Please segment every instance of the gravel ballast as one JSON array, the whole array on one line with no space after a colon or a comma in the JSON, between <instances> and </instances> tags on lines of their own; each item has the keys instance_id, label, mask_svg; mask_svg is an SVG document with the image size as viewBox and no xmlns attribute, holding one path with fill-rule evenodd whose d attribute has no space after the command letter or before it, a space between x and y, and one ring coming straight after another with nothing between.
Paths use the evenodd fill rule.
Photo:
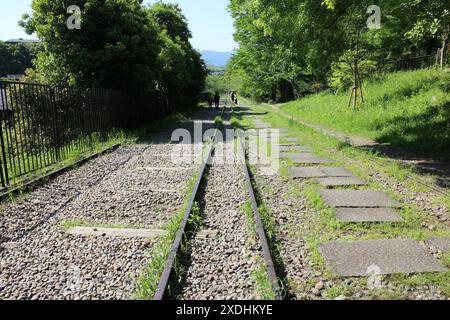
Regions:
<instances>
[{"instance_id":1,"label":"gravel ballast","mask_svg":"<svg viewBox=\"0 0 450 320\"><path fill-rule=\"evenodd\" d=\"M259 245L250 239L247 219L241 208L249 197L245 188L245 180L242 166L235 158L233 147L233 141L228 141L224 143L218 143L214 158L210 168L201 202L203 223L201 230L218 230L217 236L212 238L204 238L201 231L192 241L191 246L190 263L181 297L185 300L217 300L258 299L251 275L257 265L257 257L261 255ZM223 164L224 154L228 160L235 159L228 163Z\"/></svg>"},{"instance_id":2,"label":"gravel ballast","mask_svg":"<svg viewBox=\"0 0 450 320\"><path fill-rule=\"evenodd\" d=\"M151 239L99 236L76 236L65 234L65 223L80 223L92 226L111 226L155 228L163 226L177 211L183 203L187 184L197 168L200 148L192 148L192 161L180 163L171 161L171 155L176 145L170 143L170 130L166 136L145 142L123 146L112 152L101 156L79 167L64 173L24 197L3 205L0 214L1 241L0 246L0 299L102 299L134 299L135 281L149 262L150 254L159 238ZM198 118L212 118L212 113L199 113ZM193 122L187 122L184 126L191 131Z\"/></svg>"}]
</instances>

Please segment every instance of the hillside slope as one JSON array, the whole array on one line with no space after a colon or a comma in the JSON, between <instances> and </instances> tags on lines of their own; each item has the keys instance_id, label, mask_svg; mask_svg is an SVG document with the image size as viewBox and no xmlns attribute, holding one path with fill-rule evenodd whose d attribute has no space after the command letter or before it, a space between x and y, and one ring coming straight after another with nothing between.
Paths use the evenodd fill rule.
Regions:
<instances>
[{"instance_id":1,"label":"hillside slope","mask_svg":"<svg viewBox=\"0 0 450 320\"><path fill-rule=\"evenodd\" d=\"M446 159L450 159L450 73L431 70L419 70L421 71L403 72L390 74L373 78L364 85L365 104L356 111L348 107L349 93L334 94L330 93L323 93L309 96L300 100L288 103L282 106L283 111L308 122L344 132L370 138L380 143L385 143L403 149Z\"/></svg>"}]
</instances>

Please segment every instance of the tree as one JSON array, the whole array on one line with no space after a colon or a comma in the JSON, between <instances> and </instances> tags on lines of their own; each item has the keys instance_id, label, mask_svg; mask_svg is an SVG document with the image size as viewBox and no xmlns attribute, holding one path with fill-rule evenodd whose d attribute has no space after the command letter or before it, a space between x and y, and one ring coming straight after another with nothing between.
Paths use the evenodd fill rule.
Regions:
<instances>
[{"instance_id":1,"label":"tree","mask_svg":"<svg viewBox=\"0 0 450 320\"><path fill-rule=\"evenodd\" d=\"M375 3L381 8L381 30L372 30L366 27L366 22L369 17L367 10L374 2L369 0L281 0L277 1L267 0L231 0L229 9L235 21L235 39L241 46L232 62L233 69L241 69L245 74L244 87L254 91L262 99L272 99L276 91L279 100L291 99L297 95L315 91L317 87L325 87L330 83L335 83L337 66L352 50L355 57L356 44L365 54L363 63L367 66L385 61L416 55L431 54L448 37L449 11L446 1L419 0L398 1L394 0L380 0ZM291 98L283 87L291 88L295 94Z\"/></svg>"},{"instance_id":2,"label":"tree","mask_svg":"<svg viewBox=\"0 0 450 320\"><path fill-rule=\"evenodd\" d=\"M16 44L10 44L0 41L0 77L9 74L24 74L26 69L32 67L32 61L36 56L40 48L40 44L24 44L20 43Z\"/></svg>"},{"instance_id":3,"label":"tree","mask_svg":"<svg viewBox=\"0 0 450 320\"><path fill-rule=\"evenodd\" d=\"M171 101L171 104L181 106L189 106L195 103L204 87L207 74L206 66L199 53L193 49L189 41L191 35L186 18L177 4L166 4L161 2L157 2L147 9L150 20L156 22L160 29L160 37L163 43L158 59L161 71L158 77L158 83L160 88L165 92Z\"/></svg>"},{"instance_id":4,"label":"tree","mask_svg":"<svg viewBox=\"0 0 450 320\"><path fill-rule=\"evenodd\" d=\"M32 15L24 17L22 24L29 34L35 31L44 44L44 51L38 54L36 65L37 71L52 83L59 83L82 86L96 86L119 89L126 88L139 88L150 89L155 88L157 75L157 59L161 46L156 23L150 20L141 5L142 0L76 0L70 1L70 5L76 5L80 7L82 21L81 30L69 30L66 24L68 2L63 0L32 0Z\"/></svg>"}]
</instances>

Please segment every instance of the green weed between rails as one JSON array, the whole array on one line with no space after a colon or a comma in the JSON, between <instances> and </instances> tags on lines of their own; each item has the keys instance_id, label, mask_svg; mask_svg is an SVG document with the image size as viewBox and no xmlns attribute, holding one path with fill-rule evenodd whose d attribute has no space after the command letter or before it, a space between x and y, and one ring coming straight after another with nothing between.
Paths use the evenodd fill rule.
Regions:
<instances>
[{"instance_id":1,"label":"green weed between rails","mask_svg":"<svg viewBox=\"0 0 450 320\"><path fill-rule=\"evenodd\" d=\"M183 205L179 208L177 212L163 229L168 231L168 235L160 240L155 247L151 249L149 260L149 265L143 270L142 274L136 281L136 285L135 300L149 300L153 299L155 293L167 259L177 232L182 221L192 193L198 178L199 170L204 163L203 161L196 170L196 174L190 179L184 192L185 196ZM172 276L173 281L168 285L168 294L176 290L176 287L182 280L186 271L183 264L179 258L184 256L189 247L189 235L185 233L181 245L179 254L175 259ZM199 204L195 202L191 211L187 226L188 232L194 232L201 227L202 223ZM212 142L211 139L203 148L202 155L203 159L206 151Z\"/></svg>"},{"instance_id":2,"label":"green weed between rails","mask_svg":"<svg viewBox=\"0 0 450 320\"><path fill-rule=\"evenodd\" d=\"M401 223L363 223L359 224L341 223L335 217L333 210L324 204L318 192L318 185L312 181L294 181L287 179L290 186L291 196L305 198L312 219L300 228L296 227L295 235L306 239L312 261L316 270L322 272L333 281L339 283L342 279L334 275L332 271L326 268L318 247L321 243L329 241L341 241L394 238L400 237L421 240L432 237L444 237L450 235L447 226L433 218L420 208L405 204L400 212L405 221ZM278 127L289 127L292 136L299 138L302 144L311 147L318 156L330 157L339 161L336 165L342 165L348 168L359 176L365 178L373 172L378 171L405 184L412 191L421 191L424 187L410 180L405 180L408 174L416 175L410 168L390 162L376 154L367 153L342 143L337 140L300 125L276 114L269 113L267 121ZM395 286L408 285L412 286L429 285L437 285L444 294L449 295L450 272L413 275L398 275L386 276L382 279ZM342 295L348 295L352 292L366 287L366 279L350 278L348 282L333 286L325 290L325 297L332 298ZM386 290L371 291L367 297L371 299L404 299L405 295L400 290ZM287 168L294 164L287 159L281 166L281 175L287 177ZM442 204L448 204L448 197L440 196L435 198L434 202ZM368 188L387 189L376 183L371 183ZM400 200L400 196L392 191L386 190L394 198ZM433 232L423 227L430 224L436 228ZM441 260L448 265L450 261L445 255ZM310 285L313 289L316 279L312 278ZM308 290L312 288L304 288L300 290Z\"/></svg>"},{"instance_id":3,"label":"green weed between rails","mask_svg":"<svg viewBox=\"0 0 450 320\"><path fill-rule=\"evenodd\" d=\"M251 278L253 281L255 287L254 290L262 300L275 300L276 294L273 289L271 282L268 276L266 268L265 263L262 257L258 255L256 260L257 266L251 273ZM251 242L259 242L259 237L257 233L253 210L250 201L246 201L242 206L241 209L245 216L247 221L247 227L249 234L251 237Z\"/></svg>"},{"instance_id":4,"label":"green weed between rails","mask_svg":"<svg viewBox=\"0 0 450 320\"><path fill-rule=\"evenodd\" d=\"M368 81L364 86L365 104L355 111L348 106L348 92L334 94L330 93L322 93L309 96L286 104L281 107L283 111L293 116L311 123L338 130L350 134L361 135L382 143L387 143L398 148L427 154L439 158L450 159L449 117L450 95L448 95L450 79L450 73L431 70L400 72L376 77Z\"/></svg>"}]
</instances>

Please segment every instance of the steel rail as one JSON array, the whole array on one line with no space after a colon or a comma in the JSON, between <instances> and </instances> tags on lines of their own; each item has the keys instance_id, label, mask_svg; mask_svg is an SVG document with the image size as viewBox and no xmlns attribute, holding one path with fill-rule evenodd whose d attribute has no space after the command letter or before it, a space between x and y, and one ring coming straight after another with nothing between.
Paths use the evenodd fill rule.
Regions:
<instances>
[{"instance_id":1,"label":"steel rail","mask_svg":"<svg viewBox=\"0 0 450 320\"><path fill-rule=\"evenodd\" d=\"M270 249L264 227L261 217L259 213L258 205L253 187L252 181L250 176L250 172L246 158L244 146L241 138L239 134L237 134L239 154L238 157L240 158L243 168L248 192L250 196L251 205L256 226L256 230L258 234L260 241L267 274L271 283L272 288L275 293L275 300L283 300L281 289L278 280Z\"/></svg>"},{"instance_id":2,"label":"steel rail","mask_svg":"<svg viewBox=\"0 0 450 320\"><path fill-rule=\"evenodd\" d=\"M215 148L216 140L219 129L216 127L208 152L205 156L201 165L197 179L190 197L180 225L177 232L166 262L165 266L153 298L153 300L160 301L164 299L170 280L176 259L183 240L183 238L193 206L197 197L197 194L208 164L212 158L212 155ZM223 116L226 106L226 102L225 105L222 109L221 116Z\"/></svg>"}]
</instances>

